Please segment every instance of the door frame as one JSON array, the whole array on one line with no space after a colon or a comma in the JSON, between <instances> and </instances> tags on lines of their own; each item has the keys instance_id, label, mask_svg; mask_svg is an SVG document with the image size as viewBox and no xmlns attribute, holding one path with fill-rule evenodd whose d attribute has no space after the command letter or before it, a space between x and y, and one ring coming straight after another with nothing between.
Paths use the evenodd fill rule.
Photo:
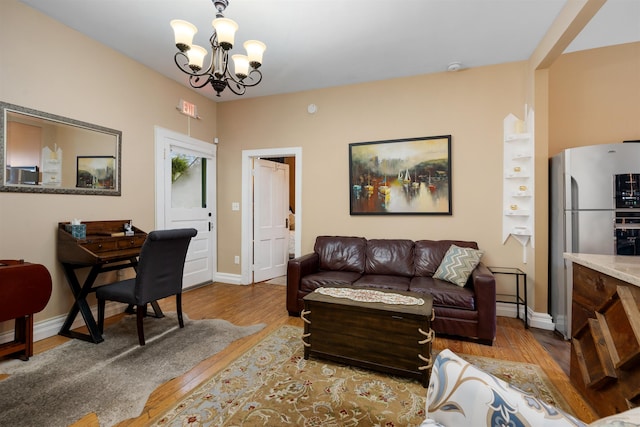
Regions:
<instances>
[{"instance_id":1,"label":"door frame","mask_svg":"<svg viewBox=\"0 0 640 427\"><path fill-rule=\"evenodd\" d=\"M295 195L290 193L290 188L293 178L289 173L296 168L291 168L287 162L280 162L273 159L253 158L253 181L254 185L253 202L254 219L253 226L253 253L254 257L253 272L253 282L262 282L286 275L286 271L289 255L296 249L291 247L291 232L289 224L290 211L293 207L290 199Z\"/></svg>"},{"instance_id":2,"label":"door frame","mask_svg":"<svg viewBox=\"0 0 640 427\"><path fill-rule=\"evenodd\" d=\"M253 256L253 220L254 216L253 207L253 196L254 192L252 174L253 159L271 157L295 157L294 177L295 181L295 214L296 218L295 237L295 256L299 256L301 248L302 210L302 147L288 147L282 148L247 150L242 150L242 193L241 197L242 203L241 248L241 285L251 284L253 280L252 268L254 263Z\"/></svg>"},{"instance_id":3,"label":"door frame","mask_svg":"<svg viewBox=\"0 0 640 427\"><path fill-rule=\"evenodd\" d=\"M154 126L154 143L155 183L155 229L163 229L166 227L165 220L165 177L167 172L165 166L165 151L169 146L163 142L167 137L175 141L175 145L187 149L207 154L214 158L217 164L217 146L181 133L157 126ZM218 249L217 234L217 185L216 181L217 169L217 165L215 165L215 170L209 176L208 188L213 189L214 193L212 200L207 200L211 205L211 212L213 212L211 236L211 243L213 250L211 262L212 270L212 274L211 281L215 281L217 274L217 253Z\"/></svg>"}]
</instances>

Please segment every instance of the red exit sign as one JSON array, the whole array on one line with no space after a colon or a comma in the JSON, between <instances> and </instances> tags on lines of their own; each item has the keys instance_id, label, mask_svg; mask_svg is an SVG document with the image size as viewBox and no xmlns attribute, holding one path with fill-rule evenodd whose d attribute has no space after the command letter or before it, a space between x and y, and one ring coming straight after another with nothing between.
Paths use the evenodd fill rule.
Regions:
<instances>
[{"instance_id":1,"label":"red exit sign","mask_svg":"<svg viewBox=\"0 0 640 427\"><path fill-rule=\"evenodd\" d=\"M198 118L196 105L187 101L182 100L181 99L179 104L178 109L181 113L193 118Z\"/></svg>"}]
</instances>

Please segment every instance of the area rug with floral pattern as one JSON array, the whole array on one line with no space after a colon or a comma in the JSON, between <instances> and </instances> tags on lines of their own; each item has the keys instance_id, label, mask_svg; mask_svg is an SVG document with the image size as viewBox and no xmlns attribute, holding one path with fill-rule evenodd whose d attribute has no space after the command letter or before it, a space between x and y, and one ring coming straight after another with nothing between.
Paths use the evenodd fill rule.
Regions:
<instances>
[{"instance_id":1,"label":"area rug with floral pattern","mask_svg":"<svg viewBox=\"0 0 640 427\"><path fill-rule=\"evenodd\" d=\"M172 408L155 420L154 426L304 426L417 426L424 420L426 389L416 380L397 377L314 358L303 359L302 329L298 327L282 326L200 386ZM568 411L566 403L539 367L520 363L473 356L460 355L481 368L556 406Z\"/></svg>"}]
</instances>

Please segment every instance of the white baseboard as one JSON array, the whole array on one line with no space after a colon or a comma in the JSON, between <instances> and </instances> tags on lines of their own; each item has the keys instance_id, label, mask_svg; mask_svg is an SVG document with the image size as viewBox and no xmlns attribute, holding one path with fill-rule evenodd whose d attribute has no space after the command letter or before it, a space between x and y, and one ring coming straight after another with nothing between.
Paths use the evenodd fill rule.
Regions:
<instances>
[{"instance_id":1,"label":"white baseboard","mask_svg":"<svg viewBox=\"0 0 640 427\"><path fill-rule=\"evenodd\" d=\"M242 280L242 276L238 274L223 273L217 272L215 275L215 281L218 282L230 284L243 285Z\"/></svg>"},{"instance_id":2,"label":"white baseboard","mask_svg":"<svg viewBox=\"0 0 640 427\"><path fill-rule=\"evenodd\" d=\"M542 313L530 311L529 324L531 325L529 326L541 329L551 331L555 330L555 325L553 321L552 316L547 313Z\"/></svg>"},{"instance_id":3,"label":"white baseboard","mask_svg":"<svg viewBox=\"0 0 640 427\"><path fill-rule=\"evenodd\" d=\"M34 342L57 335L65 321L67 314L62 315L34 323ZM105 307L105 317L107 318L123 312L127 308L125 304L109 301ZM241 285L241 276L232 274L222 273L216 273L215 280L219 282ZM12 341L14 338L14 331L12 330L0 334L0 344ZM85 325L81 315L79 313L70 329L74 329ZM93 305L91 309L94 316L97 320L97 305ZM191 289L199 287L199 284L190 288Z\"/></svg>"},{"instance_id":4,"label":"white baseboard","mask_svg":"<svg viewBox=\"0 0 640 427\"><path fill-rule=\"evenodd\" d=\"M545 330L555 330L555 325L552 320L552 317L547 313L541 313L535 312L529 308L527 308L526 313L530 327L533 327ZM516 305L507 303L497 303L496 308L497 315L499 316L516 318ZM525 307L520 304L520 319L525 315Z\"/></svg>"},{"instance_id":5,"label":"white baseboard","mask_svg":"<svg viewBox=\"0 0 640 427\"><path fill-rule=\"evenodd\" d=\"M67 316L66 314L34 323L33 340L38 341L58 334ZM105 307L105 316L106 318L123 312L126 308L125 304L114 302L108 302ZM12 341L14 338L14 331L8 331L0 335L0 344ZM85 325L84 321L80 313L78 314L70 329L74 329ZM91 309L94 316L97 320L97 305L93 305Z\"/></svg>"},{"instance_id":6,"label":"white baseboard","mask_svg":"<svg viewBox=\"0 0 640 427\"><path fill-rule=\"evenodd\" d=\"M34 323L34 341L36 341L56 335L62 326L66 317L66 314ZM530 327L533 327L545 330L554 330L555 326L549 313L540 313L534 312L529 308L526 309L527 314ZM496 310L498 316L509 317L516 318L516 308L515 304L501 303L497 303ZM219 282L238 285L242 285L241 280L241 275L230 274L226 273L217 273L215 280ZM107 302L105 309L105 317L109 317L123 312L126 307L125 304L114 302ZM14 331L8 331L0 335L0 344L14 340ZM81 315L78 315L71 328L72 329L85 325ZM91 308L94 315L97 319L97 306L93 305ZM521 304L520 313L521 319L525 312L524 308Z\"/></svg>"}]
</instances>

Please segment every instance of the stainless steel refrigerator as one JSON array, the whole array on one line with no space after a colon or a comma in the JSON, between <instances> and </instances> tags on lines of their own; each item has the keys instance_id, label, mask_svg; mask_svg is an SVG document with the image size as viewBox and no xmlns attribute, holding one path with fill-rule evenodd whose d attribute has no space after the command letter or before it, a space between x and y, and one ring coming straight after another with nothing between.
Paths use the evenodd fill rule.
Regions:
<instances>
[{"instance_id":1,"label":"stainless steel refrigerator","mask_svg":"<svg viewBox=\"0 0 640 427\"><path fill-rule=\"evenodd\" d=\"M616 255L616 218L620 215L631 215L636 206L616 208L616 176L629 176L634 179L640 171L640 143L618 143L579 147L566 150L550 159L549 248L549 305L555 328L569 340L571 335L571 310L572 276L571 265L562 258L564 252ZM631 195L637 198L640 193Z\"/></svg>"}]
</instances>

